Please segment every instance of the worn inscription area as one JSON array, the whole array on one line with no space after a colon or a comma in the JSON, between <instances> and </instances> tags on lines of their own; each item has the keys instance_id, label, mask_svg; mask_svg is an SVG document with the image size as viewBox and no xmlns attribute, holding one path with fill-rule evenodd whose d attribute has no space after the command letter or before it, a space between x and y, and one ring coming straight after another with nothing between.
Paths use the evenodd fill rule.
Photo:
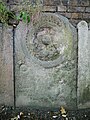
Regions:
<instances>
[{"instance_id":1,"label":"worn inscription area","mask_svg":"<svg viewBox=\"0 0 90 120\"><path fill-rule=\"evenodd\" d=\"M63 56L64 54L67 50L69 46L70 45L66 42L69 42L66 40L68 40L66 35L64 34L66 34L65 30L65 26L64 26L62 21L57 17L53 15L50 14L50 15L45 14L41 16L38 20L34 22L33 26L28 27L28 30L26 38L25 47L26 45L26 50L28 54L29 57L33 57L33 60L35 57L36 61L37 61L43 65L43 63L45 68L45 63L47 68L48 61L50 63L49 66L51 67L55 66L61 62L63 61Z\"/></svg>"},{"instance_id":2,"label":"worn inscription area","mask_svg":"<svg viewBox=\"0 0 90 120\"><path fill-rule=\"evenodd\" d=\"M64 106L69 108L76 107L76 57L77 59L76 52L76 47L77 49L76 40L77 40L76 36L76 30L69 22L65 17L54 14L48 13L44 13L40 15L40 17L31 24L27 25L20 22L17 28L16 29L16 37L15 41L16 51L16 64L15 68L16 72L15 74L16 80L16 106L30 106L30 108L48 108L52 109L53 108L57 108L61 106Z\"/></svg>"}]
</instances>

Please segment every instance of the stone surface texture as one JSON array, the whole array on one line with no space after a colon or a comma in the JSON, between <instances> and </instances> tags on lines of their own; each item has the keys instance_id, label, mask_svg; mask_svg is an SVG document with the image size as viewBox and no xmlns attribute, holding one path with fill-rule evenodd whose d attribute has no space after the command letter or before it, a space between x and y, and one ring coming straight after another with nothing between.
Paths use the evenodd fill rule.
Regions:
<instances>
[{"instance_id":1,"label":"stone surface texture","mask_svg":"<svg viewBox=\"0 0 90 120\"><path fill-rule=\"evenodd\" d=\"M52 109L53 108L57 108L62 105L67 107L71 109L76 106L76 62L77 54L76 56L77 40L77 36L76 29L71 25L67 19L63 17L56 14L44 13L39 18L39 19L34 22L33 26L31 25L27 26L22 23L19 24L16 30L15 40L16 52L16 86L16 106L30 106L40 108L48 108Z\"/></svg>"},{"instance_id":2,"label":"stone surface texture","mask_svg":"<svg viewBox=\"0 0 90 120\"><path fill-rule=\"evenodd\" d=\"M7 27L3 26L0 26L0 105L3 104L13 106L14 102L14 95L13 80L13 36L12 27L5 28Z\"/></svg>"},{"instance_id":3,"label":"stone surface texture","mask_svg":"<svg viewBox=\"0 0 90 120\"><path fill-rule=\"evenodd\" d=\"M85 107L89 107L90 103L90 43L89 34L90 34L88 30L88 25L85 21L81 21L78 25L78 97L79 107L83 108Z\"/></svg>"}]
</instances>

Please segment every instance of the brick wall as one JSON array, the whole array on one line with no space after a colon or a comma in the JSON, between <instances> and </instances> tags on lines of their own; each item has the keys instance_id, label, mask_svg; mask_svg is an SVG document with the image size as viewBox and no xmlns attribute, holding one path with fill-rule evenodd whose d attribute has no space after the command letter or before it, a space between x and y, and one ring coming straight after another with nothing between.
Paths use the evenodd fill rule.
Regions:
<instances>
[{"instance_id":1,"label":"brick wall","mask_svg":"<svg viewBox=\"0 0 90 120\"><path fill-rule=\"evenodd\" d=\"M79 21L84 20L88 22L89 24L90 22L90 0L41 0L43 4L43 8L42 11L45 12L55 12L53 13L57 12L57 13L62 15L68 18L73 25L76 26L76 25ZM23 2L23 0L7 0L7 3L10 7L11 8L15 8L13 7L18 6L22 4ZM27 0L29 4L30 3L33 2L31 1L35 2L35 0ZM5 1L6 1L6 0L2 0ZM16 9L17 11L17 8Z\"/></svg>"},{"instance_id":2,"label":"brick wall","mask_svg":"<svg viewBox=\"0 0 90 120\"><path fill-rule=\"evenodd\" d=\"M76 25L79 21L84 20L88 22L90 22L90 0L44 0L44 11L47 12L56 12L66 17L70 20L70 22L76 26Z\"/></svg>"}]
</instances>

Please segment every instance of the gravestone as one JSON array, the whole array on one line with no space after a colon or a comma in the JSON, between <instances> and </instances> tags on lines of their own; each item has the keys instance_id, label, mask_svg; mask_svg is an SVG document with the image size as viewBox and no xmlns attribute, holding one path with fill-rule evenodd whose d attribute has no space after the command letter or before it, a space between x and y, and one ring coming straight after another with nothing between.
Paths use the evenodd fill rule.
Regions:
<instances>
[{"instance_id":1,"label":"gravestone","mask_svg":"<svg viewBox=\"0 0 90 120\"><path fill-rule=\"evenodd\" d=\"M1 82L0 87L0 104L4 103L3 102L3 98L4 98L2 90L2 78L1 80L2 72L2 68L1 70L2 64L2 53L1 55L2 47L2 42L1 44L2 38L2 24L0 22L0 84Z\"/></svg>"},{"instance_id":2,"label":"gravestone","mask_svg":"<svg viewBox=\"0 0 90 120\"><path fill-rule=\"evenodd\" d=\"M13 106L14 102L14 89L13 85L14 87L13 78L13 36L12 27L9 26L7 27L1 24L0 25L0 105L5 104L3 105Z\"/></svg>"},{"instance_id":3,"label":"gravestone","mask_svg":"<svg viewBox=\"0 0 90 120\"><path fill-rule=\"evenodd\" d=\"M87 22L83 21L81 21L78 25L78 95L77 93L78 97L78 107L81 108L88 108L90 105L90 43L89 34L90 34L88 30L88 26Z\"/></svg>"},{"instance_id":4,"label":"gravestone","mask_svg":"<svg viewBox=\"0 0 90 120\"><path fill-rule=\"evenodd\" d=\"M65 17L55 14L48 13L44 13L40 15L38 19L33 21L33 24L26 25L25 23L20 22L16 29L15 38L15 50L16 54L15 61L16 61L15 68L15 76L16 80L15 84L16 96L16 106L29 106L33 108L57 108L61 106L62 105L66 107L71 108L76 107L76 72L77 52L77 35L76 30L69 22Z\"/></svg>"}]
</instances>

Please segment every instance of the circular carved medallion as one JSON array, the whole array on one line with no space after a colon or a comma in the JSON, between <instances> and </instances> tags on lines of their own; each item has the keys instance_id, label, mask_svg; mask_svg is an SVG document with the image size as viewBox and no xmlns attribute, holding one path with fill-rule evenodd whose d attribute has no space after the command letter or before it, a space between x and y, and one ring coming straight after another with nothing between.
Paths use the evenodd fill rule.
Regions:
<instances>
[{"instance_id":1,"label":"circular carved medallion","mask_svg":"<svg viewBox=\"0 0 90 120\"><path fill-rule=\"evenodd\" d=\"M24 44L24 48L23 48L28 57L32 59L36 62L44 66L45 67L53 67L59 64L63 61L64 57L64 53L65 51L68 47L66 40L65 31L65 26L63 22L64 21L60 19L58 15L46 13L42 14L38 20L34 21L33 25L28 26L28 31L26 37L25 43Z\"/></svg>"}]
</instances>

